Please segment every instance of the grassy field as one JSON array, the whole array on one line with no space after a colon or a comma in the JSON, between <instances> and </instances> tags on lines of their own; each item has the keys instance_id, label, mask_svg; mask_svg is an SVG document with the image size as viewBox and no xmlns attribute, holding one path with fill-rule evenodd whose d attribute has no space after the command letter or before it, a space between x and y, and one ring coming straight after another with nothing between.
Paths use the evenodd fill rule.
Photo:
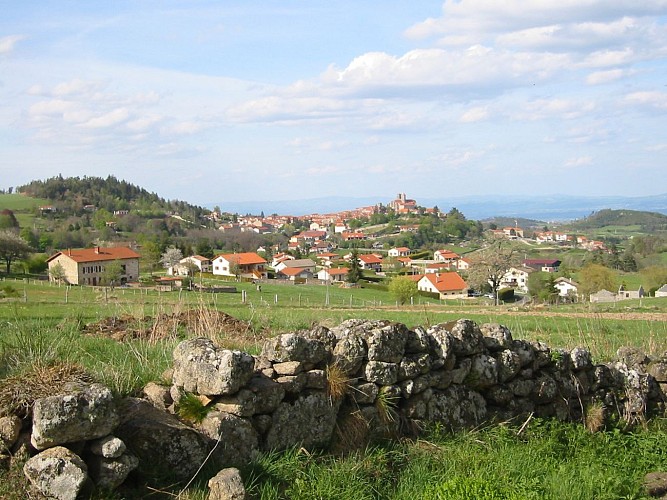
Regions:
<instances>
[{"instance_id":1,"label":"grassy field","mask_svg":"<svg viewBox=\"0 0 667 500\"><path fill-rule=\"evenodd\" d=\"M495 308L488 299L441 301L421 298L412 305L398 307L386 291L328 287L329 306L325 306L327 287L263 284L261 293L251 283L234 283L237 293L162 292L124 288L112 290L58 286L40 281L10 279L0 282L0 288L12 287L14 297L0 301L0 396L3 381L35 377L52 365L77 365L120 395L136 395L147 382L160 380L164 371L171 367L173 349L182 339L192 336L209 336L223 346L258 353L265 337L321 324L333 326L348 318L390 319L412 326L427 326L466 317L481 323L498 322L509 326L515 338L541 340L555 347L588 346L597 361L611 359L620 345L635 345L655 354L667 351L667 299L647 299L602 305L578 304L565 306L528 308L510 304ZM264 455L241 472L252 499L307 499L338 498L363 499L406 498L458 499L643 498L640 485L644 473L667 468L667 424L659 418L644 428L629 432L619 428L591 435L580 426L533 420L523 427L520 421L453 435L435 427L427 430L419 440L386 443L341 457L295 450L286 453ZM26 498L21 472L16 468L0 473L0 498ZM199 319L215 318L211 311L223 313L237 320L239 324L207 322L184 326L167 320L193 309ZM207 498L204 480L181 493L176 485L164 495L194 500ZM113 336L98 325L123 325L121 319L144 329L141 335ZM127 492L98 498L136 498L148 493Z\"/></svg>"}]
</instances>

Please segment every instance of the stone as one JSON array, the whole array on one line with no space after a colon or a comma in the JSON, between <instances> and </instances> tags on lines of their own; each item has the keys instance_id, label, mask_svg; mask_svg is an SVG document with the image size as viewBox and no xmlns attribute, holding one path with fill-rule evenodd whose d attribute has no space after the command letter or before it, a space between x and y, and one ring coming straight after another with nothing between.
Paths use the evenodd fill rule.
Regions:
<instances>
[{"instance_id":1,"label":"stone","mask_svg":"<svg viewBox=\"0 0 667 500\"><path fill-rule=\"evenodd\" d=\"M125 453L117 457L109 458L95 455L88 460L89 474L96 486L101 489L107 491L113 491L124 483L130 473L138 467L139 461L135 456L129 453Z\"/></svg>"},{"instance_id":2,"label":"stone","mask_svg":"<svg viewBox=\"0 0 667 500\"><path fill-rule=\"evenodd\" d=\"M451 383L456 384L462 384L469 374L472 367L472 360L469 358L464 358L457 362L456 368L450 371L451 379Z\"/></svg>"},{"instance_id":3,"label":"stone","mask_svg":"<svg viewBox=\"0 0 667 500\"><path fill-rule=\"evenodd\" d=\"M496 358L498 366L498 378L499 382L504 383L514 378L521 370L521 360L519 354L518 354L508 348L497 353Z\"/></svg>"},{"instance_id":4,"label":"stone","mask_svg":"<svg viewBox=\"0 0 667 500\"><path fill-rule=\"evenodd\" d=\"M663 359L654 360L649 363L645 371L652 376L657 382L662 383L667 382L667 358L661 358Z\"/></svg>"},{"instance_id":5,"label":"stone","mask_svg":"<svg viewBox=\"0 0 667 500\"><path fill-rule=\"evenodd\" d=\"M417 376L429 373L431 364L430 357L427 353L419 353L417 354L409 354L404 357L399 364L398 380L403 380L417 377Z\"/></svg>"},{"instance_id":6,"label":"stone","mask_svg":"<svg viewBox=\"0 0 667 500\"><path fill-rule=\"evenodd\" d=\"M453 430L473 428L480 424L485 420L487 413L486 402L481 394L466 387L461 385L453 385L443 391L435 391L428 402L426 415L428 420L440 422Z\"/></svg>"},{"instance_id":7,"label":"stone","mask_svg":"<svg viewBox=\"0 0 667 500\"><path fill-rule=\"evenodd\" d=\"M190 479L197 471L208 455L208 440L200 433L179 421L175 416L157 409L145 400L136 398L127 398L123 401L122 410L123 419L114 434L124 441L129 451L139 459L138 471L152 480L168 472L171 479L177 481Z\"/></svg>"},{"instance_id":8,"label":"stone","mask_svg":"<svg viewBox=\"0 0 667 500\"><path fill-rule=\"evenodd\" d=\"M513 339L510 331L506 326L496 323L488 323L480 325L480 330L483 336L484 336L483 341L486 348L491 351L500 351L508 349L512 347Z\"/></svg>"},{"instance_id":9,"label":"stone","mask_svg":"<svg viewBox=\"0 0 667 500\"><path fill-rule=\"evenodd\" d=\"M94 454L106 458L118 458L127 450L125 443L120 439L114 436L110 435L91 441L89 444L89 450Z\"/></svg>"},{"instance_id":10,"label":"stone","mask_svg":"<svg viewBox=\"0 0 667 500\"><path fill-rule=\"evenodd\" d=\"M211 440L210 444L214 446L213 456L218 466L225 467L245 465L257 456L259 449L259 436L249 420L231 414L215 411L209 413L196 427L203 434Z\"/></svg>"},{"instance_id":11,"label":"stone","mask_svg":"<svg viewBox=\"0 0 667 500\"><path fill-rule=\"evenodd\" d=\"M379 391L379 387L375 383L367 382L365 383L361 383L357 385L352 387L350 394L351 398L358 404L370 404L374 403L378 395Z\"/></svg>"},{"instance_id":12,"label":"stone","mask_svg":"<svg viewBox=\"0 0 667 500\"><path fill-rule=\"evenodd\" d=\"M89 481L87 465L79 456L62 446L55 446L36 455L28 460L24 465L23 470L26 477L34 488L48 498L54 498L60 500L75 500L84 489Z\"/></svg>"},{"instance_id":13,"label":"stone","mask_svg":"<svg viewBox=\"0 0 667 500\"><path fill-rule=\"evenodd\" d=\"M646 474L643 480L643 488L647 495L651 497L664 497L667 493L667 472L652 472L647 474Z\"/></svg>"},{"instance_id":14,"label":"stone","mask_svg":"<svg viewBox=\"0 0 667 500\"><path fill-rule=\"evenodd\" d=\"M235 468L226 468L217 473L216 475L208 481L209 493L208 500L244 500L246 497L246 493L239 470Z\"/></svg>"},{"instance_id":15,"label":"stone","mask_svg":"<svg viewBox=\"0 0 667 500\"><path fill-rule=\"evenodd\" d=\"M326 371L318 369L313 369L306 372L306 382L305 387L308 389L325 389L327 386L327 382Z\"/></svg>"},{"instance_id":16,"label":"stone","mask_svg":"<svg viewBox=\"0 0 667 500\"><path fill-rule=\"evenodd\" d=\"M235 394L253 376L254 368L254 358L246 353L219 348L210 339L202 338L197 338L181 342L174 350L174 365L173 384L187 392L210 396Z\"/></svg>"},{"instance_id":17,"label":"stone","mask_svg":"<svg viewBox=\"0 0 667 500\"><path fill-rule=\"evenodd\" d=\"M269 378L259 375L251 378L246 388L255 395L254 404L255 413L260 414L272 413L278 406L285 396L285 390L282 385Z\"/></svg>"},{"instance_id":18,"label":"stone","mask_svg":"<svg viewBox=\"0 0 667 500\"><path fill-rule=\"evenodd\" d=\"M651 361L644 351L639 348L628 346L622 346L617 350L616 359L630 368L636 368L638 367L643 368Z\"/></svg>"},{"instance_id":19,"label":"stone","mask_svg":"<svg viewBox=\"0 0 667 500\"><path fill-rule=\"evenodd\" d=\"M301 393L305 387L307 381L307 377L305 373L301 373L294 376L284 376L276 378L276 382L280 384L283 388L286 393L295 394Z\"/></svg>"},{"instance_id":20,"label":"stone","mask_svg":"<svg viewBox=\"0 0 667 500\"><path fill-rule=\"evenodd\" d=\"M150 382L143 388L143 397L157 408L162 409L167 409L174 402L171 396L170 387L157 384L158 383Z\"/></svg>"},{"instance_id":21,"label":"stone","mask_svg":"<svg viewBox=\"0 0 667 500\"><path fill-rule=\"evenodd\" d=\"M360 369L366 357L367 353L366 345L362 338L356 335L349 335L339 339L333 351L332 363L340 368L347 376L354 376Z\"/></svg>"},{"instance_id":22,"label":"stone","mask_svg":"<svg viewBox=\"0 0 667 500\"><path fill-rule=\"evenodd\" d=\"M297 361L287 361L289 362L275 363L273 364L273 368L275 372L278 376L291 375L296 375L304 371L304 363Z\"/></svg>"},{"instance_id":23,"label":"stone","mask_svg":"<svg viewBox=\"0 0 667 500\"><path fill-rule=\"evenodd\" d=\"M535 360L535 352L533 346L529 342L522 340L513 340L511 350L519 355L522 367L527 367L532 364Z\"/></svg>"},{"instance_id":24,"label":"stone","mask_svg":"<svg viewBox=\"0 0 667 500\"><path fill-rule=\"evenodd\" d=\"M460 319L454 323L450 330L453 341L453 345L454 354L464 356L469 356L481 353L485 350L484 337L478 325L470 319Z\"/></svg>"},{"instance_id":25,"label":"stone","mask_svg":"<svg viewBox=\"0 0 667 500\"><path fill-rule=\"evenodd\" d=\"M579 347L575 347L570 353L571 368L575 371L580 371L590 369L592 366L592 362L591 353L586 349Z\"/></svg>"},{"instance_id":26,"label":"stone","mask_svg":"<svg viewBox=\"0 0 667 500\"><path fill-rule=\"evenodd\" d=\"M552 402L555 398L558 390L557 385L554 379L548 375L544 374L537 378L534 382L534 386L531 395L533 401L538 404L543 404Z\"/></svg>"},{"instance_id":27,"label":"stone","mask_svg":"<svg viewBox=\"0 0 667 500\"><path fill-rule=\"evenodd\" d=\"M429 351L432 357L431 362L431 368L435 369L443 367L447 369L451 369L455 360L454 350L452 346L453 342L451 334L446 328L444 324L440 324L432 327L427 330L430 347Z\"/></svg>"},{"instance_id":28,"label":"stone","mask_svg":"<svg viewBox=\"0 0 667 500\"><path fill-rule=\"evenodd\" d=\"M116 403L110 389L99 384L91 384L76 392L43 398L36 400L33 406L33 423L31 441L36 449L41 450L61 444L93 439L110 434L119 421L119 417Z\"/></svg>"},{"instance_id":29,"label":"stone","mask_svg":"<svg viewBox=\"0 0 667 500\"><path fill-rule=\"evenodd\" d=\"M407 330L406 337L405 352L409 354L413 354L428 353L430 348L430 336L425 329L421 327L417 327L413 330Z\"/></svg>"},{"instance_id":30,"label":"stone","mask_svg":"<svg viewBox=\"0 0 667 500\"><path fill-rule=\"evenodd\" d=\"M471 358L472 363L471 368L465 380L466 385L473 389L477 390L490 387L498 383L498 364L495 358L486 354L477 354Z\"/></svg>"},{"instance_id":31,"label":"stone","mask_svg":"<svg viewBox=\"0 0 667 500\"><path fill-rule=\"evenodd\" d=\"M21 419L13 415L0 417L0 453L11 449L18 439L22 428L22 424Z\"/></svg>"},{"instance_id":32,"label":"stone","mask_svg":"<svg viewBox=\"0 0 667 500\"><path fill-rule=\"evenodd\" d=\"M375 361L368 361L364 369L364 374L365 380L381 385L393 385L398 379L398 365L394 363Z\"/></svg>"},{"instance_id":33,"label":"stone","mask_svg":"<svg viewBox=\"0 0 667 500\"><path fill-rule=\"evenodd\" d=\"M263 346L261 355L266 358L275 363L280 363L292 361L317 364L325 359L327 352L325 345L322 341L314 339L310 339L295 333L288 333L273 338L266 341Z\"/></svg>"},{"instance_id":34,"label":"stone","mask_svg":"<svg viewBox=\"0 0 667 500\"><path fill-rule=\"evenodd\" d=\"M286 449L295 446L302 446L307 449L326 447L330 441L335 427L337 413L341 402L331 400L324 391L303 394L291 402L282 402L272 415L272 424L267 434L263 446L265 451Z\"/></svg>"},{"instance_id":35,"label":"stone","mask_svg":"<svg viewBox=\"0 0 667 500\"><path fill-rule=\"evenodd\" d=\"M408 335L408 329L404 324L395 323L374 331L366 340L368 348L368 360L390 363L400 363L403 358Z\"/></svg>"},{"instance_id":36,"label":"stone","mask_svg":"<svg viewBox=\"0 0 667 500\"><path fill-rule=\"evenodd\" d=\"M257 398L256 393L249 389L245 388L240 390L232 396L222 396L217 399L213 406L219 411L233 414L242 417L249 417L255 414Z\"/></svg>"}]
</instances>

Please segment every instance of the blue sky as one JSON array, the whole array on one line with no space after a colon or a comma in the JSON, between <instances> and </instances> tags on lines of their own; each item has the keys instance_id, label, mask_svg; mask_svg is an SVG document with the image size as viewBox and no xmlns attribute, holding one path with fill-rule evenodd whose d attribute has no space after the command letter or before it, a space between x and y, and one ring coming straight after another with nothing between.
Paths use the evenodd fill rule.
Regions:
<instances>
[{"instance_id":1,"label":"blue sky","mask_svg":"<svg viewBox=\"0 0 667 500\"><path fill-rule=\"evenodd\" d=\"M206 205L228 201L289 200L329 196L376 197L384 202L402 191L414 199L496 194L650 195L667 192L667 0L584 0L336 1L111 1L0 1L0 187L4 188L54 176L114 175L168 198Z\"/></svg>"}]
</instances>

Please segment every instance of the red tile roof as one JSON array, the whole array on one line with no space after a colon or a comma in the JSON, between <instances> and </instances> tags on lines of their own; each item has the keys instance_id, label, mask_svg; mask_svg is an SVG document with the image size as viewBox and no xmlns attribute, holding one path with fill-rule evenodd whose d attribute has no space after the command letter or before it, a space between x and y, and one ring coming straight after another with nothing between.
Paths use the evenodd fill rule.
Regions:
<instances>
[{"instance_id":1,"label":"red tile roof","mask_svg":"<svg viewBox=\"0 0 667 500\"><path fill-rule=\"evenodd\" d=\"M247 252L243 253L223 254L216 256L216 259L221 257L231 263L235 263L239 265L263 264L267 263L267 261L254 252Z\"/></svg>"},{"instance_id":2,"label":"red tile roof","mask_svg":"<svg viewBox=\"0 0 667 500\"><path fill-rule=\"evenodd\" d=\"M423 276L430 281L439 292L462 290L468 287L463 279L455 272L450 272L448 273L430 273Z\"/></svg>"},{"instance_id":3,"label":"red tile roof","mask_svg":"<svg viewBox=\"0 0 667 500\"><path fill-rule=\"evenodd\" d=\"M48 258L48 262L60 255L63 255L78 263L96 262L113 260L136 259L140 258L139 254L128 247L93 247L95 248L75 249L69 249L65 251L61 251Z\"/></svg>"}]
</instances>

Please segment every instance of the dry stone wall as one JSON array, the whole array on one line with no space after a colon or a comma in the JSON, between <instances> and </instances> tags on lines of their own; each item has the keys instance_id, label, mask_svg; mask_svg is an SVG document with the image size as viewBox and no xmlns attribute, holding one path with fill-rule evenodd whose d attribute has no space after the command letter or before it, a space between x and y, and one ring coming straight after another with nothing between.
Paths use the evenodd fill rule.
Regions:
<instances>
[{"instance_id":1,"label":"dry stone wall","mask_svg":"<svg viewBox=\"0 0 667 500\"><path fill-rule=\"evenodd\" d=\"M430 421L454 430L477 426L484 422L534 416L584 422L593 407L598 425L613 417L632 422L664 410L667 387L667 354L653 359L634 348L619 349L617 362L595 365L587 349L554 349L542 343L513 339L510 330L499 324L480 324L464 319L455 322L411 329L402 324L385 321L349 320L331 329L323 327L281 335L266 341L260 356L223 349L206 338L187 339L176 347L170 385L148 384L142 397L115 401L107 388L94 384L36 401L31 423L17 423L17 417L0 418L0 436L4 448L14 453L20 445L32 455L24 468L26 476L38 491L56 498L75 498L97 488L112 489L119 487L131 473L150 480L187 481L207 459L221 469L242 466L262 452L293 447L349 449L375 439L415 433ZM31 438L22 439L17 427ZM227 488L215 481L217 491Z\"/></svg>"}]
</instances>

